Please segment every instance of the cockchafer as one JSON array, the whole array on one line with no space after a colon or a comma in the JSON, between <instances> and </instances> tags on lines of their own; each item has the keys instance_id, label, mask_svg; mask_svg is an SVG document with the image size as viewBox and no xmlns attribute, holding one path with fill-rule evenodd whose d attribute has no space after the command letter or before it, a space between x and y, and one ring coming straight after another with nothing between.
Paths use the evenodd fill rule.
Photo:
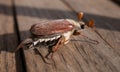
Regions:
<instances>
[{"instance_id":1,"label":"cockchafer","mask_svg":"<svg viewBox=\"0 0 120 72\"><path fill-rule=\"evenodd\" d=\"M67 44L70 40L70 37L73 35L80 35L81 30L85 28L86 26L89 27L94 28L95 24L94 26L94 22L95 21L91 20L90 21L86 23L82 21L83 16L83 12L79 12L81 13L78 13L78 17L79 21L78 22L74 20L70 19L62 19L54 20L47 22L35 24L32 26L31 27L30 31L31 35L32 36L28 38L21 42L18 46L16 50L18 50L18 49L23 47L24 46L28 47L28 49L33 49L37 47L44 46L48 46L48 49L50 46L50 49L47 55L46 56L47 59L50 53L52 53L52 54L51 58L52 57L54 52L55 52L59 49L61 45Z\"/></svg>"}]
</instances>

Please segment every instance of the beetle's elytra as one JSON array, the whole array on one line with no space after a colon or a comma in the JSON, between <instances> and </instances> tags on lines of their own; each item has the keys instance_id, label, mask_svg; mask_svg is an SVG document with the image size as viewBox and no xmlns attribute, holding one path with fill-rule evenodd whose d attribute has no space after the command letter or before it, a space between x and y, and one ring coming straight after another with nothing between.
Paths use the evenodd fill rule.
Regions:
<instances>
[{"instance_id":1,"label":"beetle's elytra","mask_svg":"<svg viewBox=\"0 0 120 72\"><path fill-rule=\"evenodd\" d=\"M51 53L53 53L58 50L59 46L65 44L67 44L69 41L71 36L74 35L80 35L80 30L84 29L86 25L89 27L94 27L94 25L93 20L89 21L88 24L87 24L81 20L83 16L83 12L80 12L78 15L79 22L78 20L78 22L71 19L60 19L47 22L43 23L35 24L33 26L32 25L30 29L31 35L32 36L28 38L21 42L21 43L17 48L17 50L22 47L25 46L27 46L29 49L32 48L38 47L43 45L52 47L50 51L49 49L49 52L46 57Z\"/></svg>"},{"instance_id":2,"label":"beetle's elytra","mask_svg":"<svg viewBox=\"0 0 120 72\"><path fill-rule=\"evenodd\" d=\"M64 19L59 19L61 20L55 20L48 22L44 24L36 24L32 26L30 30L33 35L38 35L36 36L40 35L38 36L50 35L62 33L64 33L68 31L71 31L74 27L74 25L68 21Z\"/></svg>"}]
</instances>

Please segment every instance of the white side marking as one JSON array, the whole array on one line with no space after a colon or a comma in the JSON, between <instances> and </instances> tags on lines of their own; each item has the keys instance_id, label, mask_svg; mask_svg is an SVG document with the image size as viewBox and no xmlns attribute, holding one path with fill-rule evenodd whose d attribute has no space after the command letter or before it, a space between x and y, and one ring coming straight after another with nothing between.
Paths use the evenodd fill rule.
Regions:
<instances>
[{"instance_id":1,"label":"white side marking","mask_svg":"<svg viewBox=\"0 0 120 72\"><path fill-rule=\"evenodd\" d=\"M35 45L40 41L38 40L36 41L34 41L33 44Z\"/></svg>"},{"instance_id":2,"label":"white side marking","mask_svg":"<svg viewBox=\"0 0 120 72\"><path fill-rule=\"evenodd\" d=\"M43 39L39 39L39 42L43 42L45 40Z\"/></svg>"},{"instance_id":3,"label":"white side marking","mask_svg":"<svg viewBox=\"0 0 120 72\"><path fill-rule=\"evenodd\" d=\"M46 42L50 40L48 37L46 40L45 38L45 42Z\"/></svg>"},{"instance_id":4,"label":"white side marking","mask_svg":"<svg viewBox=\"0 0 120 72\"><path fill-rule=\"evenodd\" d=\"M55 37L54 37L50 39L51 41L55 39Z\"/></svg>"},{"instance_id":5,"label":"white side marking","mask_svg":"<svg viewBox=\"0 0 120 72\"><path fill-rule=\"evenodd\" d=\"M57 36L56 39L57 39L61 36Z\"/></svg>"},{"instance_id":6,"label":"white side marking","mask_svg":"<svg viewBox=\"0 0 120 72\"><path fill-rule=\"evenodd\" d=\"M50 39L51 41L55 39L53 38Z\"/></svg>"}]
</instances>

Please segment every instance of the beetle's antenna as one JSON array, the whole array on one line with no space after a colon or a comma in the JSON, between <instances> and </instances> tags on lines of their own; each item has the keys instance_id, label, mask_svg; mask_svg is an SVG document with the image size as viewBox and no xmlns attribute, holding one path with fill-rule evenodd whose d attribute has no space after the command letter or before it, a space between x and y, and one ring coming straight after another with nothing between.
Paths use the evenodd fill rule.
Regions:
<instances>
[{"instance_id":1,"label":"beetle's antenna","mask_svg":"<svg viewBox=\"0 0 120 72\"><path fill-rule=\"evenodd\" d=\"M79 12L78 15L78 20L80 21L83 17L84 13L83 12Z\"/></svg>"},{"instance_id":2,"label":"beetle's antenna","mask_svg":"<svg viewBox=\"0 0 120 72\"><path fill-rule=\"evenodd\" d=\"M86 24L87 26L92 28L96 26L95 25L94 23L95 23L93 19L89 20Z\"/></svg>"},{"instance_id":3,"label":"beetle's antenna","mask_svg":"<svg viewBox=\"0 0 120 72\"><path fill-rule=\"evenodd\" d=\"M88 21L85 25L88 25L86 26L93 28L91 29L95 29L95 21L92 19ZM78 20L81 21L84 15L84 13L83 12L79 12L78 15Z\"/></svg>"},{"instance_id":4,"label":"beetle's antenna","mask_svg":"<svg viewBox=\"0 0 120 72\"><path fill-rule=\"evenodd\" d=\"M94 30L95 30L95 21L93 19L89 20L86 24L86 25Z\"/></svg>"}]
</instances>

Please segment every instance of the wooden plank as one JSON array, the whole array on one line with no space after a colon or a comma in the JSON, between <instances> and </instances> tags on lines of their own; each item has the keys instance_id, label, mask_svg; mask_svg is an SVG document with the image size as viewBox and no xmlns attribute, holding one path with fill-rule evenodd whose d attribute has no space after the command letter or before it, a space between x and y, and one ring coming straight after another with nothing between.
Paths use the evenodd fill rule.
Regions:
<instances>
[{"instance_id":1,"label":"wooden plank","mask_svg":"<svg viewBox=\"0 0 120 72\"><path fill-rule=\"evenodd\" d=\"M12 51L14 51L16 47L18 42L17 41L17 36L15 32L15 28L13 18L12 4L12 0L7 0L9 1L4 0L0 0L0 72L18 72L18 69L20 72L20 66L19 66L20 64L18 60L20 60L22 59L19 59L19 55L17 52L16 54Z\"/></svg>"},{"instance_id":2,"label":"wooden plank","mask_svg":"<svg viewBox=\"0 0 120 72\"><path fill-rule=\"evenodd\" d=\"M83 33L93 39L95 39L99 41L101 43L97 45L93 42L85 38L80 36L76 37L73 37L70 43L60 48L59 51L54 54L54 61L48 60L46 60L52 64L47 64L43 62L42 58L37 54L35 54L34 50L30 50L24 49L25 60L26 64L26 68L28 72L45 72L43 71L50 72L56 72L54 71L61 72L118 72L119 70L118 68L120 64L119 65L120 60L119 55L115 53L113 49L102 39L101 39L99 35L98 35L90 29L85 29L85 31ZM76 20L76 16L75 13L70 10L65 4L58 0L51 0L53 1L45 0L35 0L37 1L31 0L17 0L15 1L16 7L17 16L21 38L23 40L29 36L30 35L29 30L32 24L43 22L46 20L56 19L61 18L71 18ZM40 48L39 51L45 56L47 52L47 48Z\"/></svg>"}]
</instances>

